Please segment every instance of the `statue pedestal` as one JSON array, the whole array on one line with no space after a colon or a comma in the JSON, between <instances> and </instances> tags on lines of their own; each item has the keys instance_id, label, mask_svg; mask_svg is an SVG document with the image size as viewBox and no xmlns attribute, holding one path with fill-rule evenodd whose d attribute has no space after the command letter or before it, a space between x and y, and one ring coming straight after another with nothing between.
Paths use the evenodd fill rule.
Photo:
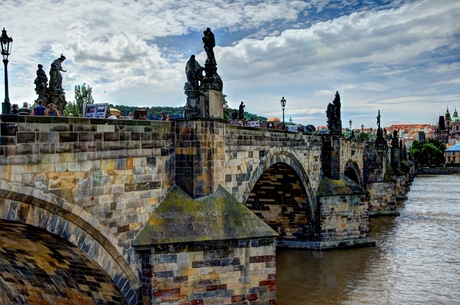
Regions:
<instances>
[{"instance_id":1,"label":"statue pedestal","mask_svg":"<svg viewBox=\"0 0 460 305\"><path fill-rule=\"evenodd\" d=\"M222 92L216 90L210 89L203 90L192 90L186 91L187 97L187 103L184 112L184 118L208 118L223 119L223 96Z\"/></svg>"},{"instance_id":2,"label":"statue pedestal","mask_svg":"<svg viewBox=\"0 0 460 305\"><path fill-rule=\"evenodd\" d=\"M224 118L223 113L223 93L215 90L209 89L204 92L204 99L205 117L222 119Z\"/></svg>"}]
</instances>

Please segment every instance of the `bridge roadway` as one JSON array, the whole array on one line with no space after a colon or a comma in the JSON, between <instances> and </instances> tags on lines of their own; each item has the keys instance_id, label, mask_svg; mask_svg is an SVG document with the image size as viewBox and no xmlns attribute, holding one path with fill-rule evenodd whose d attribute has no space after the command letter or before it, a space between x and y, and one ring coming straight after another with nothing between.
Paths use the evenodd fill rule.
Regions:
<instances>
[{"instance_id":1,"label":"bridge roadway","mask_svg":"<svg viewBox=\"0 0 460 305\"><path fill-rule=\"evenodd\" d=\"M60 117L8 116L2 115L0 153L0 220L11 221L42 229L66 240L84 252L113 280L128 304L136 304L142 279L140 258L132 246L134 240L171 187L177 185L194 199L211 194L220 185L264 220L285 240L306 239L318 240L327 230L313 225L319 209L318 196L323 178L322 151L322 136L234 126L211 120L141 121L89 119ZM364 187L363 176L364 145L340 139L338 158L334 161L340 175L345 174L357 185ZM356 225L358 238L368 236L368 218ZM350 230L340 237L340 229L330 229L336 239L350 237ZM368 215L368 204L360 204L360 213Z\"/></svg>"}]
</instances>

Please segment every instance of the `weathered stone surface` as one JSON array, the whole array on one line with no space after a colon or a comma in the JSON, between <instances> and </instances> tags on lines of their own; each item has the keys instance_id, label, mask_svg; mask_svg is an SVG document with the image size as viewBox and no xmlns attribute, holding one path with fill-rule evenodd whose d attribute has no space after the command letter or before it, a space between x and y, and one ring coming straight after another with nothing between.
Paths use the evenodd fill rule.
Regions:
<instances>
[{"instance_id":1,"label":"weathered stone surface","mask_svg":"<svg viewBox=\"0 0 460 305\"><path fill-rule=\"evenodd\" d=\"M126 304L125 299L118 288L109 276L79 249L69 242L45 231L27 225L0 220L0 273L0 304L42 304L45 299L48 304L79 304L83 305L103 302L117 304ZM72 233L70 227L67 226L60 231L68 238Z\"/></svg>"},{"instance_id":2,"label":"weathered stone surface","mask_svg":"<svg viewBox=\"0 0 460 305\"><path fill-rule=\"evenodd\" d=\"M267 237L274 237L278 234L224 189L219 186L214 194L194 200L178 187L174 185L168 192L164 199L150 217L147 223L135 239L133 246L148 246L160 244L182 243L217 240L240 239Z\"/></svg>"}]
</instances>

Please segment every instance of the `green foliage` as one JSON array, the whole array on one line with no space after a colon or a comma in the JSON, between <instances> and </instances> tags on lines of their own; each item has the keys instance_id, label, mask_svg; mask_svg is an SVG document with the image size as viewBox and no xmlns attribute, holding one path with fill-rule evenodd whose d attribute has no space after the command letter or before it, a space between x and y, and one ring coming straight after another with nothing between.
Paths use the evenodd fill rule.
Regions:
<instances>
[{"instance_id":1,"label":"green foliage","mask_svg":"<svg viewBox=\"0 0 460 305\"><path fill-rule=\"evenodd\" d=\"M369 139L369 134L367 133L361 132L359 133L355 133L355 137L356 141L361 142L365 141Z\"/></svg>"},{"instance_id":2,"label":"green foliage","mask_svg":"<svg viewBox=\"0 0 460 305\"><path fill-rule=\"evenodd\" d=\"M226 94L223 94L223 101L224 119L227 120L231 120L233 111L236 110L238 113L238 109L234 109L229 107L228 105L227 96ZM244 114L244 119L248 121L251 120L260 120L260 122L264 122L268 119L265 117L259 116L255 114L250 113L245 111Z\"/></svg>"},{"instance_id":3,"label":"green foliage","mask_svg":"<svg viewBox=\"0 0 460 305\"><path fill-rule=\"evenodd\" d=\"M444 163L444 152L446 148L445 144L441 141L437 139L427 139L429 140L414 141L410 150L410 154L413 158L416 165L425 166L433 166L439 165Z\"/></svg>"},{"instance_id":4,"label":"green foliage","mask_svg":"<svg viewBox=\"0 0 460 305\"><path fill-rule=\"evenodd\" d=\"M94 100L92 96L92 87L84 83L81 85L75 85L75 101L68 103L65 108L63 115L67 116L71 113L77 117L83 117L83 104L94 104Z\"/></svg>"}]
</instances>

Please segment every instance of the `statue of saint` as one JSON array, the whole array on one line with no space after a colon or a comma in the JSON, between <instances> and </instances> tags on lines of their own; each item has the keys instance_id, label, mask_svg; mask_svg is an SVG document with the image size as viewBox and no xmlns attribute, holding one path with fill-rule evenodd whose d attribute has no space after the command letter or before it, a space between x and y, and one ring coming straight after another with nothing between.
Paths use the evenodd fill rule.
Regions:
<instances>
[{"instance_id":1,"label":"statue of saint","mask_svg":"<svg viewBox=\"0 0 460 305\"><path fill-rule=\"evenodd\" d=\"M380 110L378 110L377 123L378 129L380 129L380 121L381 115L380 114Z\"/></svg>"},{"instance_id":2,"label":"statue of saint","mask_svg":"<svg viewBox=\"0 0 460 305\"><path fill-rule=\"evenodd\" d=\"M391 143L393 148L397 148L398 146L398 132L399 131L395 130L393 131L393 135Z\"/></svg>"},{"instance_id":3,"label":"statue of saint","mask_svg":"<svg viewBox=\"0 0 460 305\"><path fill-rule=\"evenodd\" d=\"M213 49L215 46L215 39L214 35L211 31L210 28L207 28L206 31L203 32L204 36L203 36L202 40L204 44L204 48L206 52L207 56L207 61L214 61L215 63L215 59Z\"/></svg>"},{"instance_id":4,"label":"statue of saint","mask_svg":"<svg viewBox=\"0 0 460 305\"><path fill-rule=\"evenodd\" d=\"M52 62L49 74L50 76L49 89L50 91L59 92L63 92L64 90L62 87L62 81L63 79L61 74L60 71L64 72L68 72L67 71L62 69L62 63L66 58L62 53L61 56Z\"/></svg>"},{"instance_id":5,"label":"statue of saint","mask_svg":"<svg viewBox=\"0 0 460 305\"><path fill-rule=\"evenodd\" d=\"M340 120L341 116L341 107L340 96L338 92L339 91L336 91L335 98L333 102L334 108L334 115L336 120Z\"/></svg>"},{"instance_id":6,"label":"statue of saint","mask_svg":"<svg viewBox=\"0 0 460 305\"><path fill-rule=\"evenodd\" d=\"M190 90L198 90L200 86L200 82L202 81L203 77L202 73L203 71L203 67L196 61L195 56L196 55L191 55L190 59L188 60L186 64L185 71Z\"/></svg>"},{"instance_id":7,"label":"statue of saint","mask_svg":"<svg viewBox=\"0 0 460 305\"><path fill-rule=\"evenodd\" d=\"M233 120L239 119L238 118L238 113L236 109L234 109L231 115Z\"/></svg>"},{"instance_id":8,"label":"statue of saint","mask_svg":"<svg viewBox=\"0 0 460 305\"><path fill-rule=\"evenodd\" d=\"M333 123L334 117L334 105L331 103L329 103L327 107L326 116L327 114L328 121L327 119L327 124L328 130L332 130Z\"/></svg>"},{"instance_id":9,"label":"statue of saint","mask_svg":"<svg viewBox=\"0 0 460 305\"><path fill-rule=\"evenodd\" d=\"M48 80L46 73L43 69L43 65L39 64L38 65L38 69L36 72L37 77L36 78L34 81L35 85L36 85L35 90L38 93L45 94L46 92Z\"/></svg>"},{"instance_id":10,"label":"statue of saint","mask_svg":"<svg viewBox=\"0 0 460 305\"><path fill-rule=\"evenodd\" d=\"M240 119L244 119L244 108L245 106L242 100L239 107L239 109L238 118Z\"/></svg>"}]
</instances>

